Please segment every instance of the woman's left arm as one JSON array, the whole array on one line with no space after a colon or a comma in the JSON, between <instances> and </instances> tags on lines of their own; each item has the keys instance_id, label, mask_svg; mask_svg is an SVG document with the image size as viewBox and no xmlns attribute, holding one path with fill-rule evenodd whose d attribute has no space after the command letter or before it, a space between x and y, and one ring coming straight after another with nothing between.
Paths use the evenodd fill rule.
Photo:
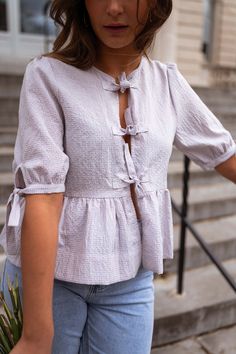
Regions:
<instances>
[{"instance_id":1,"label":"woman's left arm","mask_svg":"<svg viewBox=\"0 0 236 354\"><path fill-rule=\"evenodd\" d=\"M167 64L167 72L169 81L170 95L172 102L173 111L176 118L176 129L173 142L173 145L185 155L189 157L194 162L205 170L215 170L226 178L236 183L236 142L229 131L225 129L223 125L211 110L206 105L196 93L178 69L177 64Z\"/></svg>"},{"instance_id":2,"label":"woman's left arm","mask_svg":"<svg viewBox=\"0 0 236 354\"><path fill-rule=\"evenodd\" d=\"M222 163L221 163L215 167L215 170L224 177L230 180L234 183L236 183L236 155L234 155L228 159Z\"/></svg>"}]
</instances>

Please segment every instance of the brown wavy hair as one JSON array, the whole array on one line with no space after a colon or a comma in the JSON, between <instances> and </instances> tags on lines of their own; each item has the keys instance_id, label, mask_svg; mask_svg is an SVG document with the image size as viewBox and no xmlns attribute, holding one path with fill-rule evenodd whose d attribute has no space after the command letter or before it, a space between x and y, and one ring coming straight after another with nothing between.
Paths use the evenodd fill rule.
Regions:
<instances>
[{"instance_id":1,"label":"brown wavy hair","mask_svg":"<svg viewBox=\"0 0 236 354\"><path fill-rule=\"evenodd\" d=\"M54 41L52 51L44 54L42 56L53 57L81 69L85 70L94 65L96 58L96 52L97 38L92 28L84 0L52 0L49 11L49 15L54 21L55 25L59 25L61 28L60 32ZM148 58L147 50L152 44L156 34L171 14L172 10L172 0L154 0L153 4L150 8L148 19L143 29L136 37L134 43L136 49L140 54L142 53ZM139 5L139 0L137 0L137 21L141 24L138 17Z\"/></svg>"}]
</instances>

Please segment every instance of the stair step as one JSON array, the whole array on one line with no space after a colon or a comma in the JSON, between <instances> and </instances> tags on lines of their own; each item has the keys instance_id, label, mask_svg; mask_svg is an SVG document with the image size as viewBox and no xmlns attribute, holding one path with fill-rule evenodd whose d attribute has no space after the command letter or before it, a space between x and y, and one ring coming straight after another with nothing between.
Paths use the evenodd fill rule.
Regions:
<instances>
[{"instance_id":1,"label":"stair step","mask_svg":"<svg viewBox=\"0 0 236 354\"><path fill-rule=\"evenodd\" d=\"M1 225L5 222L6 210L6 205L0 205L0 225Z\"/></svg>"},{"instance_id":2,"label":"stair step","mask_svg":"<svg viewBox=\"0 0 236 354\"><path fill-rule=\"evenodd\" d=\"M203 335L198 337L198 341L202 346L208 353L213 353L218 354L222 353L228 354L232 354L236 353L236 339L235 335L236 331L236 326L229 326L229 327Z\"/></svg>"},{"instance_id":3,"label":"stair step","mask_svg":"<svg viewBox=\"0 0 236 354\"><path fill-rule=\"evenodd\" d=\"M235 335L236 331L236 326L234 325L219 330L210 332L204 335L191 337L187 339L180 341L170 345L160 346L162 347L154 348L151 352L151 354L205 354L236 354L236 339Z\"/></svg>"},{"instance_id":4,"label":"stair step","mask_svg":"<svg viewBox=\"0 0 236 354\"><path fill-rule=\"evenodd\" d=\"M151 354L199 354L206 354L206 352L197 341L195 341L191 338L176 343L171 345L164 345L166 346L156 348L151 350Z\"/></svg>"},{"instance_id":5,"label":"stair step","mask_svg":"<svg viewBox=\"0 0 236 354\"><path fill-rule=\"evenodd\" d=\"M17 127L11 127L7 126L3 127L0 126L0 147L13 146L14 146L17 132Z\"/></svg>"},{"instance_id":6,"label":"stair step","mask_svg":"<svg viewBox=\"0 0 236 354\"><path fill-rule=\"evenodd\" d=\"M0 204L4 204L6 203L8 199L10 194L11 194L14 187L14 174L11 172L1 172L0 175Z\"/></svg>"},{"instance_id":7,"label":"stair step","mask_svg":"<svg viewBox=\"0 0 236 354\"><path fill-rule=\"evenodd\" d=\"M1 118L0 123L0 127L6 127L10 125L11 126L17 128L18 124L18 116L17 112L14 111L14 108L12 108L12 111L5 114L4 112L4 114L0 112L0 116Z\"/></svg>"},{"instance_id":8,"label":"stair step","mask_svg":"<svg viewBox=\"0 0 236 354\"><path fill-rule=\"evenodd\" d=\"M189 198L188 196L189 205L188 216L191 221L195 221L235 214L236 193L236 189L234 184L230 181L225 179L224 183L216 183L212 185L198 186L193 186L189 191ZM175 188L170 190L171 196L176 203L180 206L182 199L182 190ZM174 222L175 224L179 222L179 218L174 212Z\"/></svg>"},{"instance_id":9,"label":"stair step","mask_svg":"<svg viewBox=\"0 0 236 354\"><path fill-rule=\"evenodd\" d=\"M171 158L170 156L170 161L183 161L183 157L184 157L183 153L181 152L173 146L172 151Z\"/></svg>"},{"instance_id":10,"label":"stair step","mask_svg":"<svg viewBox=\"0 0 236 354\"><path fill-rule=\"evenodd\" d=\"M177 278L176 274L170 274L166 277L159 277L154 280L155 296L155 313L154 330L152 346L156 347L167 344L196 335L198 335L231 325L236 324L236 298L234 290L231 288L217 268L213 264L196 269L186 271L184 278L184 292L180 295L176 293ZM236 281L236 259L223 262L223 265Z\"/></svg>"},{"instance_id":11,"label":"stair step","mask_svg":"<svg viewBox=\"0 0 236 354\"><path fill-rule=\"evenodd\" d=\"M8 97L8 98L0 96L0 118L1 116L0 125L2 127L13 126L17 126L18 122L18 114L19 102L19 98L17 97Z\"/></svg>"},{"instance_id":12,"label":"stair step","mask_svg":"<svg viewBox=\"0 0 236 354\"><path fill-rule=\"evenodd\" d=\"M205 171L193 162L191 160L190 167L190 173L189 186L204 185L209 184L224 182L225 178L215 171L216 170L210 171ZM183 160L178 160L176 161L170 161L168 169L168 187L169 189L178 188L182 188L183 183L183 179L184 165Z\"/></svg>"},{"instance_id":13,"label":"stair step","mask_svg":"<svg viewBox=\"0 0 236 354\"><path fill-rule=\"evenodd\" d=\"M188 338L188 339L176 342L176 343L159 347L152 349L150 354L199 354L203 354L210 353L212 352L206 352L199 342L195 338L195 337ZM224 353L226 354L226 352L222 352ZM216 352L213 353L216 354Z\"/></svg>"},{"instance_id":14,"label":"stair step","mask_svg":"<svg viewBox=\"0 0 236 354\"><path fill-rule=\"evenodd\" d=\"M0 276L2 280L2 278L3 272L5 260L6 260L6 254L2 253L0 253ZM2 307L0 304L0 308Z\"/></svg>"},{"instance_id":15,"label":"stair step","mask_svg":"<svg viewBox=\"0 0 236 354\"><path fill-rule=\"evenodd\" d=\"M236 214L234 215L215 219L200 221L202 222L195 222L193 225L203 239L208 245L210 249L219 261L225 261L236 257ZM204 251L189 230L187 230L186 235L185 269L191 269L211 264L211 260ZM164 265L165 273L173 273L177 271L177 267L179 256L180 225L174 225L174 259L164 259Z\"/></svg>"},{"instance_id":16,"label":"stair step","mask_svg":"<svg viewBox=\"0 0 236 354\"><path fill-rule=\"evenodd\" d=\"M218 108L221 109L225 107L227 107L226 108L234 105L235 103L235 99L236 97L232 96L227 97L229 98L224 97L218 98L209 97L199 96L201 99L205 104L207 106L211 109L214 109L216 112Z\"/></svg>"},{"instance_id":17,"label":"stair step","mask_svg":"<svg viewBox=\"0 0 236 354\"><path fill-rule=\"evenodd\" d=\"M12 186L13 180L13 173L11 172L4 172L0 173L0 186L8 186L8 183L11 187Z\"/></svg>"},{"instance_id":18,"label":"stair step","mask_svg":"<svg viewBox=\"0 0 236 354\"><path fill-rule=\"evenodd\" d=\"M213 87L208 88L198 87L193 87L194 91L203 99L208 100L215 102L219 100L226 100L231 98L236 97L236 95L235 90L232 90L232 88L223 88L217 87L219 88Z\"/></svg>"},{"instance_id":19,"label":"stair step","mask_svg":"<svg viewBox=\"0 0 236 354\"><path fill-rule=\"evenodd\" d=\"M3 172L10 172L12 169L12 165L14 153L14 147L12 146L0 146L0 162L1 160L0 169L0 173Z\"/></svg>"},{"instance_id":20,"label":"stair step","mask_svg":"<svg viewBox=\"0 0 236 354\"><path fill-rule=\"evenodd\" d=\"M1 72L0 77L0 97L19 97L20 93L21 85L22 87L23 76L21 75L16 75L2 74Z\"/></svg>"}]
</instances>

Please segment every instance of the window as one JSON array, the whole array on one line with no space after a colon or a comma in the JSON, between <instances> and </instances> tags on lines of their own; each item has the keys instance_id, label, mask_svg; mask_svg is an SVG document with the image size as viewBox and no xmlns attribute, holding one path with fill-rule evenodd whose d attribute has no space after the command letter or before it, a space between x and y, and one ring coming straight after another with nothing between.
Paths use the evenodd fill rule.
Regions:
<instances>
[{"instance_id":1,"label":"window","mask_svg":"<svg viewBox=\"0 0 236 354\"><path fill-rule=\"evenodd\" d=\"M31 1L33 0L20 0L21 26L21 32L26 33L34 34L38 34L55 35L56 33L56 27L53 20L48 16L48 11L51 1L43 0Z\"/></svg>"},{"instance_id":2,"label":"window","mask_svg":"<svg viewBox=\"0 0 236 354\"><path fill-rule=\"evenodd\" d=\"M8 30L7 21L7 13L6 4L6 0L0 0L0 31L6 31Z\"/></svg>"},{"instance_id":3,"label":"window","mask_svg":"<svg viewBox=\"0 0 236 354\"><path fill-rule=\"evenodd\" d=\"M208 60L210 59L212 42L213 19L214 9L214 0L204 0L204 20L203 39L203 43L202 50Z\"/></svg>"}]
</instances>

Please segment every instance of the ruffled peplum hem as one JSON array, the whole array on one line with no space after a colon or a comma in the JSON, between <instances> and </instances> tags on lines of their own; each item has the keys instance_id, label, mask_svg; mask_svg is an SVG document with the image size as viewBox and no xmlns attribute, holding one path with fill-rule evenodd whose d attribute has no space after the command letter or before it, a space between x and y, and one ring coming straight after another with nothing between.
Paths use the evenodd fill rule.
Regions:
<instances>
[{"instance_id":1,"label":"ruffled peplum hem","mask_svg":"<svg viewBox=\"0 0 236 354\"><path fill-rule=\"evenodd\" d=\"M148 194L143 198L138 199L139 205L139 209L141 213L142 225L142 263L144 268L151 270L156 273L161 274L163 273L163 259L173 259L174 255L173 250L173 221L171 201L170 194L168 189L163 189L161 190L157 190Z\"/></svg>"},{"instance_id":2,"label":"ruffled peplum hem","mask_svg":"<svg viewBox=\"0 0 236 354\"><path fill-rule=\"evenodd\" d=\"M163 258L173 258L173 241L171 205L169 192L167 189L150 192L138 199L141 215L141 222L138 221L130 195L116 198L89 198L69 197L65 196L59 225L58 244L55 272L55 278L78 283L86 283L89 274L90 284L107 284L134 277L141 265L146 269L159 274L163 274ZM10 215L15 213L16 204L8 204L6 222L0 236L0 243L3 247L9 259L17 266L21 267L20 249L21 228L25 204L23 195L18 199L20 210L20 221L18 226L8 226Z\"/></svg>"}]
</instances>

